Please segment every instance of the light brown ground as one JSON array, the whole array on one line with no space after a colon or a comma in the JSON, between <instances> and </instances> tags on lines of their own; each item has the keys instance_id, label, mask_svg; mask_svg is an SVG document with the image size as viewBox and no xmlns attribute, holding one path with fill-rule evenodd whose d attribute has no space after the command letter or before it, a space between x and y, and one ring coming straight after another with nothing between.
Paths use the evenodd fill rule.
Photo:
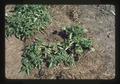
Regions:
<instances>
[{"instance_id":1,"label":"light brown ground","mask_svg":"<svg viewBox=\"0 0 120 84\"><path fill-rule=\"evenodd\" d=\"M65 5L61 5L57 6L55 5L48 7L51 9L49 9L51 13L53 16L53 21L46 30L45 30L47 34L44 35L46 39L50 39L48 40L53 41L56 39L61 39L57 36L55 36L51 34L54 30L58 30L62 28L64 26L74 24L76 23L79 24L89 30L88 34L90 38L94 40L94 48L97 50L94 52L89 52L83 57L82 57L76 65L77 66L69 67L65 67L62 65L59 66L51 69L44 69L44 74L41 78L46 79L56 79L56 77L60 77L66 79L113 79L115 76L115 17L111 10L114 11L114 7L112 6L110 6L102 5L98 7L95 5L73 5L69 6ZM14 37L10 37L9 40L6 40L6 54L5 58L6 64L6 77L10 79L14 79L28 78L26 79L33 78L40 78L39 75L38 75L36 70L33 71L32 75L28 77L23 76L23 74L17 72L20 70L21 62L21 55L22 53L21 48L22 50L24 46L23 42L22 42Z\"/></svg>"}]
</instances>

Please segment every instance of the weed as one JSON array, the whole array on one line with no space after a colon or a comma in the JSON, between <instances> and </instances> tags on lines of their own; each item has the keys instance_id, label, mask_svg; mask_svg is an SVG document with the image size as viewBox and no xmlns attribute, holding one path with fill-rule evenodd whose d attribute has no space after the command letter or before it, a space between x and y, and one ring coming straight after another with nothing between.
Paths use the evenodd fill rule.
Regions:
<instances>
[{"instance_id":1,"label":"weed","mask_svg":"<svg viewBox=\"0 0 120 84\"><path fill-rule=\"evenodd\" d=\"M22 56L23 58L21 62L22 62L22 63L21 71L25 71L29 76L29 72L30 73L32 69L36 68L40 69L40 68L43 63L42 55L42 51L41 48L43 44L40 42L42 42L39 38L39 40L36 41L38 42L31 44L33 45L29 45L25 47L24 52Z\"/></svg>"},{"instance_id":2,"label":"weed","mask_svg":"<svg viewBox=\"0 0 120 84\"><path fill-rule=\"evenodd\" d=\"M58 43L50 43L48 44L44 42L41 38L36 39L36 41L32 44L26 47L23 55L22 63L23 67L22 65L21 71L25 71L28 75L31 71L31 70L35 68L40 69L43 64L47 64L47 65L49 68L54 67L61 63L65 64L66 66L70 66L75 64L75 61L79 58L78 56L82 55L82 53L86 50L91 48L92 46L92 41L86 38L86 34L84 30L84 29L79 26L72 26L68 27L62 30L63 31L65 32L58 35L65 36L61 34L64 34L68 36L65 38L64 42Z\"/></svg>"},{"instance_id":3,"label":"weed","mask_svg":"<svg viewBox=\"0 0 120 84\"><path fill-rule=\"evenodd\" d=\"M82 48L87 49L88 48L89 50L92 46L92 41L91 40L86 38L82 38L80 41L80 43L82 47Z\"/></svg>"},{"instance_id":4,"label":"weed","mask_svg":"<svg viewBox=\"0 0 120 84\"><path fill-rule=\"evenodd\" d=\"M64 50L61 45L57 43L58 44L53 43L51 44L47 44L40 39L37 39L37 41L31 45L28 46L27 45L23 54L22 64L21 71L23 71L29 75L29 74L32 70L33 69L35 68L40 69L44 62L46 65L48 61L48 66L49 68L52 67L56 66L60 63L62 62L66 65L70 65L74 64L74 62L73 58L68 55Z\"/></svg>"},{"instance_id":5,"label":"weed","mask_svg":"<svg viewBox=\"0 0 120 84\"><path fill-rule=\"evenodd\" d=\"M18 38L22 40L26 38L28 38L35 34L37 32L44 29L50 22L51 21L51 17L47 10L45 6L41 5L18 5L15 7L14 14L15 15L10 16L6 17L8 16L5 17L6 20L5 25L6 23L5 28L5 36L7 37L13 35L14 35Z\"/></svg>"},{"instance_id":6,"label":"weed","mask_svg":"<svg viewBox=\"0 0 120 84\"><path fill-rule=\"evenodd\" d=\"M89 39L87 39L86 34L86 29L83 28L77 25L73 26L75 25L68 27L67 27L63 29L64 33L68 36L67 37L64 42L63 44L65 48L66 52L67 50L70 55L70 53L73 54L82 54L86 49L90 49L92 46L92 41Z\"/></svg>"}]
</instances>

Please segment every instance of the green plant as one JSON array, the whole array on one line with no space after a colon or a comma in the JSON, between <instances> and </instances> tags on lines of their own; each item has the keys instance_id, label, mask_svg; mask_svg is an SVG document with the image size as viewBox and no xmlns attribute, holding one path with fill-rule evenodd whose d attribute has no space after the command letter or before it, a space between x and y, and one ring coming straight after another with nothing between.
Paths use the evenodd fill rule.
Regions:
<instances>
[{"instance_id":1,"label":"green plant","mask_svg":"<svg viewBox=\"0 0 120 84\"><path fill-rule=\"evenodd\" d=\"M40 38L36 39L36 41L32 44L28 46L27 45L23 54L22 63L21 71L25 71L28 75L34 68L40 69L43 64L47 64L47 65L49 68L54 67L61 63L65 64L67 66L74 65L75 63L75 58L73 58L77 55L82 55L82 53L86 50L91 48L92 46L92 41L86 38L86 33L83 28L82 28L79 26L69 26L71 27L67 27L61 31L65 33L61 33L66 35L66 37L64 41L65 42L57 43L49 43L49 44L44 42L43 39Z\"/></svg>"},{"instance_id":2,"label":"green plant","mask_svg":"<svg viewBox=\"0 0 120 84\"><path fill-rule=\"evenodd\" d=\"M74 64L74 60L72 56L69 56L65 50L61 47L60 50L59 48L57 53L53 55L53 53L49 61L49 67L53 67L58 65L59 63L63 63L68 66L73 65Z\"/></svg>"},{"instance_id":3,"label":"green plant","mask_svg":"<svg viewBox=\"0 0 120 84\"><path fill-rule=\"evenodd\" d=\"M82 38L80 41L80 43L82 47L82 48L87 49L88 47L88 49L92 47L92 41L91 40L86 38Z\"/></svg>"},{"instance_id":4,"label":"green plant","mask_svg":"<svg viewBox=\"0 0 120 84\"><path fill-rule=\"evenodd\" d=\"M48 44L44 42L42 42L44 41L40 39L42 38L39 38L35 40L37 41L32 44L27 46L26 45L24 52L22 56L23 56L22 61L21 60L22 64L21 71L23 71L27 74L29 75L34 68L40 69L43 64L48 64L49 69L51 67L57 66L57 65L62 62L66 65L73 65L74 63L74 59L67 54L66 52L59 43L54 43Z\"/></svg>"},{"instance_id":5,"label":"green plant","mask_svg":"<svg viewBox=\"0 0 120 84\"><path fill-rule=\"evenodd\" d=\"M15 7L14 14L15 15L10 16L6 16L5 18L6 20L5 25L6 23L5 28L5 36L7 37L13 35L13 34L18 38L24 40L22 39L28 38L35 34L37 32L44 29L50 22L51 21L51 17L49 13L48 12L48 11L45 6L41 5L18 5Z\"/></svg>"},{"instance_id":6,"label":"green plant","mask_svg":"<svg viewBox=\"0 0 120 84\"><path fill-rule=\"evenodd\" d=\"M92 41L89 39L87 39L86 35L87 37L86 33L86 29L82 28L83 27L76 25L72 25L74 26L66 27L61 31L64 31L64 34L68 36L67 37L64 42L63 44L65 48L65 50L69 52L71 54L80 54L81 55L86 49L90 49L92 46Z\"/></svg>"},{"instance_id":7,"label":"green plant","mask_svg":"<svg viewBox=\"0 0 120 84\"><path fill-rule=\"evenodd\" d=\"M42 45L43 47L42 40L40 39L38 40L36 41L38 42L36 42L31 45L26 46L24 50L24 52L22 56L23 58L21 62L22 62L21 72L22 71L23 71L27 73L29 76L29 72L30 73L32 69L36 68L40 69L40 68L43 63L42 54L42 49L41 51Z\"/></svg>"}]
</instances>

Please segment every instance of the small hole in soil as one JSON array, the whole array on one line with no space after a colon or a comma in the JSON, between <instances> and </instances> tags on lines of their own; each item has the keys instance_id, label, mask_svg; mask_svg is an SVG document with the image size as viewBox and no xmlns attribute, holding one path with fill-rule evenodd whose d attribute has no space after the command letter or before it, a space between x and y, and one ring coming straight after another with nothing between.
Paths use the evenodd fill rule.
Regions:
<instances>
[{"instance_id":1,"label":"small hole in soil","mask_svg":"<svg viewBox=\"0 0 120 84\"><path fill-rule=\"evenodd\" d=\"M64 31L61 31L57 34L60 36L64 39L67 39L68 38L68 34Z\"/></svg>"},{"instance_id":2,"label":"small hole in soil","mask_svg":"<svg viewBox=\"0 0 120 84\"><path fill-rule=\"evenodd\" d=\"M65 79L65 77L63 73L62 74L62 70L56 77L56 79Z\"/></svg>"},{"instance_id":3,"label":"small hole in soil","mask_svg":"<svg viewBox=\"0 0 120 84\"><path fill-rule=\"evenodd\" d=\"M41 68L38 73L38 76L36 77L42 78L45 74L45 69Z\"/></svg>"},{"instance_id":4,"label":"small hole in soil","mask_svg":"<svg viewBox=\"0 0 120 84\"><path fill-rule=\"evenodd\" d=\"M68 15L69 15L70 19L74 20L73 17L74 19L73 10L71 10Z\"/></svg>"},{"instance_id":5,"label":"small hole in soil","mask_svg":"<svg viewBox=\"0 0 120 84\"><path fill-rule=\"evenodd\" d=\"M74 58L75 61L78 61L79 60L79 56L77 55L75 55Z\"/></svg>"},{"instance_id":6,"label":"small hole in soil","mask_svg":"<svg viewBox=\"0 0 120 84\"><path fill-rule=\"evenodd\" d=\"M56 29L55 31L52 32L52 34L57 34L58 33Z\"/></svg>"},{"instance_id":7,"label":"small hole in soil","mask_svg":"<svg viewBox=\"0 0 120 84\"><path fill-rule=\"evenodd\" d=\"M64 79L64 76L60 75L55 77L57 78L55 79Z\"/></svg>"}]
</instances>

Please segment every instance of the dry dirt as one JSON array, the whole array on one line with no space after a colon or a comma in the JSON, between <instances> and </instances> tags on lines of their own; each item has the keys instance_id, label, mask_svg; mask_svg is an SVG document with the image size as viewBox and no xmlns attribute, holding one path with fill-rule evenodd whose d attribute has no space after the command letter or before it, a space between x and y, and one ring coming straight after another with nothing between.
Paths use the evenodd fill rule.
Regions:
<instances>
[{"instance_id":1,"label":"dry dirt","mask_svg":"<svg viewBox=\"0 0 120 84\"><path fill-rule=\"evenodd\" d=\"M53 21L52 22L45 31L47 33L41 34L37 34L43 36L49 42L57 41L61 41L62 39L58 36L52 34L52 32L57 31L55 30L59 31L62 27L69 25L75 24L79 24L89 30L88 34L90 38L94 40L94 44L95 52L89 52L83 56L75 66L71 67L66 67L62 65L62 64L56 67L50 69L46 68L46 67L38 71L39 70L33 70L32 74L30 76L26 76L22 73L19 73L21 65L21 55L23 51L22 50L24 47L24 43L13 36L5 40L6 45L5 66L6 78L11 79L58 79L114 79L115 77L115 16L114 11L115 13L115 7L110 5L98 5L100 6L94 5L50 5L49 8L50 12L53 17ZM7 11L5 12L9 14L9 9L6 8ZM8 8L10 8L9 5Z\"/></svg>"}]
</instances>

